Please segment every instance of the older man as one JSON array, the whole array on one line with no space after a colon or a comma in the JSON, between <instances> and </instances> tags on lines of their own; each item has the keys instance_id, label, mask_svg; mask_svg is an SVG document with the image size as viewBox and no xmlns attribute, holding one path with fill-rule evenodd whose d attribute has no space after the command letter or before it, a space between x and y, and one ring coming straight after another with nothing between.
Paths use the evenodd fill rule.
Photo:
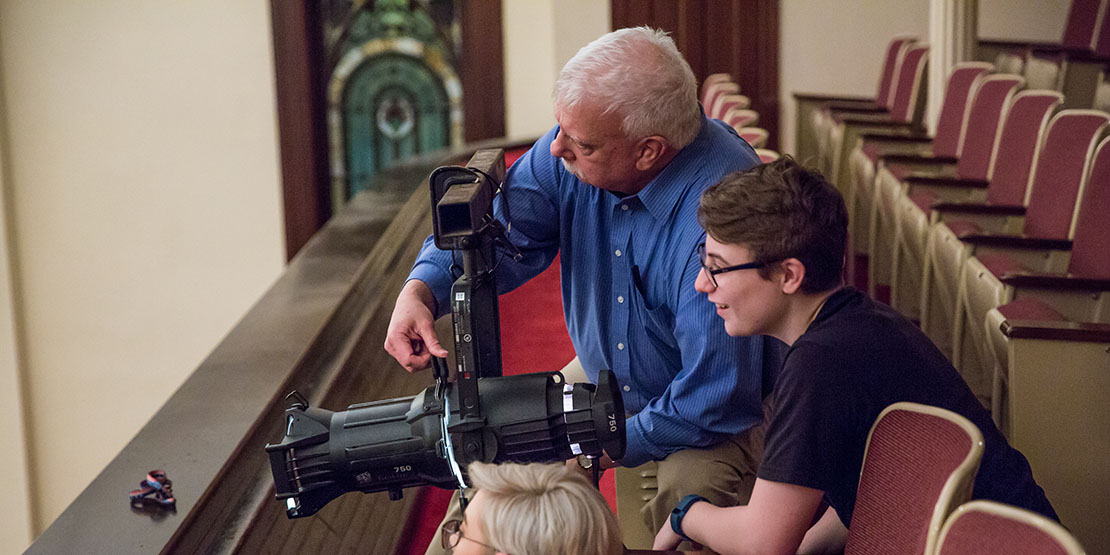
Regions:
<instances>
[{"instance_id":1,"label":"older man","mask_svg":"<svg viewBox=\"0 0 1110 555\"><path fill-rule=\"evenodd\" d=\"M763 396L770 385L763 368L777 368L780 346L758 337L732 338L716 325L714 309L692 287L701 267L695 249L705 236L695 217L700 193L728 173L757 165L756 153L723 122L707 119L698 104L693 73L667 34L642 27L611 32L586 46L562 68L554 90L557 125L511 168L507 175L509 211L497 206L498 217L511 216L510 239L524 254L518 262L506 257L497 262L497 291L508 292L541 272L561 253L563 311L579 361L592 382L600 369L613 369L622 387L627 419L627 449L621 461L602 459L602 466L634 466L659 459L659 493L646 512L644 521L656 530L680 496L693 491L727 505L746 502L762 442ZM437 250L429 237L396 304L385 347L407 370L427 367L430 355L447 356L433 330L433 319L446 313L452 277L450 253Z\"/></svg>"}]
</instances>

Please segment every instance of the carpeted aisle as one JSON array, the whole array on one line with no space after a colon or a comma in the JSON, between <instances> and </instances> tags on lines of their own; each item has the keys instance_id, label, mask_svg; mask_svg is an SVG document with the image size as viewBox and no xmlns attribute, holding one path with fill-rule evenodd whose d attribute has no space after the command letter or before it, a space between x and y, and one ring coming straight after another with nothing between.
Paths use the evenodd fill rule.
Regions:
<instances>
[{"instance_id":1,"label":"carpeted aisle","mask_svg":"<svg viewBox=\"0 0 1110 555\"><path fill-rule=\"evenodd\" d=\"M505 375L560 370L574 357L574 350L567 332L562 310L560 283L560 260L557 256L550 267L538 276L516 290L501 296L499 300L502 342L502 361ZM430 541L437 535L439 523L446 511L452 492L431 487L404 492L416 497L416 504L424 509L413 516L407 524L402 543L398 547L398 554L422 555ZM615 512L615 489L612 472L606 472L601 481L601 491ZM524 151L516 151L506 154L506 162L511 165Z\"/></svg>"}]
</instances>

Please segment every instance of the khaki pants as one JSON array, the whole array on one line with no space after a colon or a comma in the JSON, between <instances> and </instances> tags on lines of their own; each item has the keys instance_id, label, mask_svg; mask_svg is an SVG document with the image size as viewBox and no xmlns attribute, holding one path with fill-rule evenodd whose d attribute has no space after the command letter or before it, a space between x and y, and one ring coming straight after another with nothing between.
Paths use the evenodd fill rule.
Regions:
<instances>
[{"instance_id":1,"label":"khaki pants","mask_svg":"<svg viewBox=\"0 0 1110 555\"><path fill-rule=\"evenodd\" d=\"M769 403L764 404L764 423L714 446L706 448L689 448L672 454L657 463L658 492L640 511L645 526L654 533L669 519L670 512L685 495L695 493L704 497L717 506L729 506L744 505L749 501L763 450L764 435L770 409ZM561 371L569 384L587 381L581 365L576 358ZM462 518L456 490L443 521ZM428 547L425 555L444 555L438 532ZM467 496L472 499L477 490L470 489Z\"/></svg>"}]
</instances>

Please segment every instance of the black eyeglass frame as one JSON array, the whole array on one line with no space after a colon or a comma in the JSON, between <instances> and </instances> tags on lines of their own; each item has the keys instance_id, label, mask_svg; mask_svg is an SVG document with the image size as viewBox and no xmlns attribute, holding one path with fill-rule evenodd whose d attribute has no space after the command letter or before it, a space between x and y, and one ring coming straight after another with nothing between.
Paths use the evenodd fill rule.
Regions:
<instances>
[{"instance_id":1,"label":"black eyeglass frame","mask_svg":"<svg viewBox=\"0 0 1110 555\"><path fill-rule=\"evenodd\" d=\"M716 275L723 273L741 270L762 268L770 263L768 262L751 262L722 268L712 269L707 265L706 243L702 242L697 246L697 251L702 268L707 274L711 282L715 288L719 287L716 279Z\"/></svg>"},{"instance_id":2,"label":"black eyeglass frame","mask_svg":"<svg viewBox=\"0 0 1110 555\"><path fill-rule=\"evenodd\" d=\"M488 544L483 543L463 535L461 529L462 520L458 519L452 519L443 523L440 529L441 535L441 546L446 550L452 550L456 547L462 539L466 539L491 550L497 553L498 549Z\"/></svg>"}]
</instances>

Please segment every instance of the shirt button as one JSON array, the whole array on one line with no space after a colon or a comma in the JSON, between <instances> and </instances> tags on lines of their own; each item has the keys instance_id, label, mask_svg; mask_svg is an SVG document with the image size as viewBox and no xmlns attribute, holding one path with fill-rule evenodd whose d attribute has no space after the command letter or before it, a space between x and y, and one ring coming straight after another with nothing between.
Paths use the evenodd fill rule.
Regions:
<instances>
[{"instance_id":1,"label":"shirt button","mask_svg":"<svg viewBox=\"0 0 1110 555\"><path fill-rule=\"evenodd\" d=\"M624 301L624 297L622 296L618 296L617 298L617 302L622 304Z\"/></svg>"},{"instance_id":2,"label":"shirt button","mask_svg":"<svg viewBox=\"0 0 1110 555\"><path fill-rule=\"evenodd\" d=\"M618 343L617 346L618 350L624 350L625 347L623 343Z\"/></svg>"},{"instance_id":3,"label":"shirt button","mask_svg":"<svg viewBox=\"0 0 1110 555\"><path fill-rule=\"evenodd\" d=\"M629 206L626 204L622 204L621 207L622 210L625 211L629 210Z\"/></svg>"},{"instance_id":4,"label":"shirt button","mask_svg":"<svg viewBox=\"0 0 1110 555\"><path fill-rule=\"evenodd\" d=\"M616 251L615 249L615 255L618 257L620 257L622 254L621 250L617 249Z\"/></svg>"},{"instance_id":5,"label":"shirt button","mask_svg":"<svg viewBox=\"0 0 1110 555\"><path fill-rule=\"evenodd\" d=\"M627 385L625 385L624 387L623 385L623 389L625 392L629 392L631 388Z\"/></svg>"}]
</instances>

